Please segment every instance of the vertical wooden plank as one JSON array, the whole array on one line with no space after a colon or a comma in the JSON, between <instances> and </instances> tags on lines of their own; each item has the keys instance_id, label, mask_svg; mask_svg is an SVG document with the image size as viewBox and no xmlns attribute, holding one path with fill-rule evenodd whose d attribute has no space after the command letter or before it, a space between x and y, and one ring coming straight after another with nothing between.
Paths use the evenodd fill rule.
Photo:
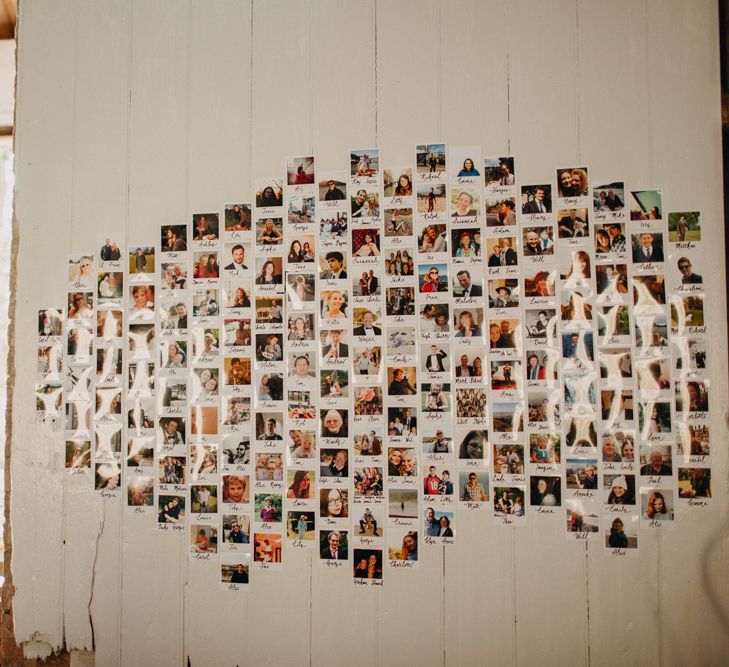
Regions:
<instances>
[{"instance_id":1,"label":"vertical wooden plank","mask_svg":"<svg viewBox=\"0 0 729 667\"><path fill-rule=\"evenodd\" d=\"M222 214L223 204L234 201L248 201L250 196L250 125L251 1L221 0L215 3L193 0L191 7L189 157L187 220L197 211L218 211ZM247 633L248 593L233 593L221 589L218 558L210 562L187 560L185 592L185 658L193 665L228 665L245 664L244 644Z\"/></svg>"},{"instance_id":2,"label":"vertical wooden plank","mask_svg":"<svg viewBox=\"0 0 729 667\"><path fill-rule=\"evenodd\" d=\"M77 26L71 0L56 2L47 0L24 5L19 24L16 146L16 193L15 206L19 247L16 265L15 366L10 371L14 389L12 412L11 513L13 548L12 568L15 590L13 605L16 642L26 644L27 654L42 655L63 647L63 545L64 501L63 479L64 457L62 432L51 433L49 426L35 425L33 360L36 356L36 332L27 333L40 308L63 305L65 285L58 277L64 274L71 216L70 200L73 139L71 133L57 130L73 126L74 43Z\"/></svg>"},{"instance_id":3,"label":"vertical wooden plank","mask_svg":"<svg viewBox=\"0 0 729 667\"><path fill-rule=\"evenodd\" d=\"M253 4L252 128L252 179L274 176L284 178L286 156L305 154L312 149L310 64L310 28L311 8L309 3L277 1ZM243 664L300 664L309 660L311 631L310 622L310 553L284 548L282 568L266 571L253 569L248 600L247 632Z\"/></svg>"},{"instance_id":4,"label":"vertical wooden plank","mask_svg":"<svg viewBox=\"0 0 729 667\"><path fill-rule=\"evenodd\" d=\"M444 140L455 146L481 145L485 155L506 154L508 147L509 94L508 77L508 46L511 38L506 29L506 0L455 0L447 2L440 0L441 48L441 103Z\"/></svg>"},{"instance_id":5,"label":"vertical wooden plank","mask_svg":"<svg viewBox=\"0 0 729 667\"><path fill-rule=\"evenodd\" d=\"M375 125L376 113L375 90L375 3L371 1L358 3L343 3L336 0L320 0L312 3L311 80L313 99L313 148L319 171L346 171L349 167L347 151L353 147L376 146ZM351 566L333 570L322 568L318 562L319 553L316 548L312 554L311 587L311 664L334 667L343 663L343 647L351 647L346 652L346 663L363 667L372 665L376 633L376 592L371 590L357 590L353 584ZM356 45L353 49L351 26L356 26Z\"/></svg>"},{"instance_id":6,"label":"vertical wooden plank","mask_svg":"<svg viewBox=\"0 0 729 667\"><path fill-rule=\"evenodd\" d=\"M440 141L442 130L440 102L440 58L439 9L435 0L424 2L402 0L398 2L377 1L377 141L381 150L381 159L384 164L405 165L414 163L416 142ZM442 664L444 643L444 603L443 548L422 546L419 550L419 570L413 573L401 572L386 572L384 588L377 593L377 658L380 664L389 664L402 655L405 638L417 638L416 642L408 642L408 662L424 666Z\"/></svg>"},{"instance_id":7,"label":"vertical wooden plank","mask_svg":"<svg viewBox=\"0 0 729 667\"><path fill-rule=\"evenodd\" d=\"M666 665L710 664L722 661L729 647L727 613L729 552L726 547L729 516L726 480L729 468L727 417L729 402L727 391L726 283L723 238L722 181L718 30L718 5L708 0L695 1L677 0L667 8L664 3L648 0L648 40L653 44L648 65L650 80L650 124L654 182L664 188L664 210L701 210L704 233L701 251L704 273L718 278L705 280L707 333L710 351L707 358L710 381L713 500L711 508L704 511L678 506L676 530L662 532L659 536L659 560L661 639L662 657ZM700 601L700 613L685 613L689 600Z\"/></svg>"},{"instance_id":8,"label":"vertical wooden plank","mask_svg":"<svg viewBox=\"0 0 729 667\"><path fill-rule=\"evenodd\" d=\"M72 217L69 237L74 251L97 252L96 239L105 229L124 235L126 220L130 8L128 0L112 0L103 6L84 0L76 5L77 23L74 116L73 126L74 148L72 191ZM67 649L91 650L95 643L97 658L105 664L117 664L120 657L120 588L121 572L120 551L122 499L101 500L95 492L91 478L65 477L66 497L64 602L65 640ZM105 58L97 58L98 40L103 34L105 42Z\"/></svg>"},{"instance_id":9,"label":"vertical wooden plank","mask_svg":"<svg viewBox=\"0 0 729 667\"><path fill-rule=\"evenodd\" d=\"M629 187L653 186L650 177L650 115L648 58L650 50L645 2L615 2L614 11L606 13L603 7L590 2L580 2L578 6L578 81L581 160L590 167L593 183L600 179L624 178ZM626 661L652 665L659 660L658 586L656 534L643 530L640 534L640 559L629 562L609 558L601 541L590 544L588 559L589 644L591 664L614 663L616 637L621 637L619 653ZM636 626L634 618L654 620ZM630 616L623 613L625 608L631 609ZM607 128L620 127L617 133Z\"/></svg>"},{"instance_id":10,"label":"vertical wooden plank","mask_svg":"<svg viewBox=\"0 0 729 667\"><path fill-rule=\"evenodd\" d=\"M445 648L446 664L512 664L515 658L514 635L514 530L494 525L490 511L468 512L459 509L458 519L460 531L456 545L445 549ZM482 145L485 155L508 155L508 52L509 36L505 27L506 3L502 0L475 3L470 0L440 2L442 51L441 100L445 140L456 146Z\"/></svg>"},{"instance_id":11,"label":"vertical wooden plank","mask_svg":"<svg viewBox=\"0 0 729 667\"><path fill-rule=\"evenodd\" d=\"M559 0L551 3L508 3L506 29L509 35L509 107L511 148L519 163L518 179L521 183L553 181L556 165L579 160L577 97L578 74L577 61L576 8L572 0ZM566 542L560 517L537 517L533 513L525 527L516 530L515 555L516 634L515 647L517 664L558 663L583 664L587 662L586 547ZM575 641L564 642L561 633L555 631L556 619L544 622L554 608L554 599L559 599L559 627L567 628Z\"/></svg>"},{"instance_id":12,"label":"vertical wooden plank","mask_svg":"<svg viewBox=\"0 0 729 667\"><path fill-rule=\"evenodd\" d=\"M317 160L317 169L322 171L347 170L349 166L347 151L354 147L375 146L376 103L375 54L375 0L353 4L332 0L319 0L312 3L311 27L312 31L311 69L313 144ZM353 35L350 26L356 26L356 45L353 49Z\"/></svg>"},{"instance_id":13,"label":"vertical wooden plank","mask_svg":"<svg viewBox=\"0 0 729 667\"><path fill-rule=\"evenodd\" d=\"M392 165L406 165L414 162L415 146L417 142L440 140L442 130L440 100L440 62L438 8L436 1L399 0L395 2L377 0L377 137L383 161Z\"/></svg>"},{"instance_id":14,"label":"vertical wooden plank","mask_svg":"<svg viewBox=\"0 0 729 667\"><path fill-rule=\"evenodd\" d=\"M138 243L154 243L158 241L161 224L186 221L188 124L187 120L188 80L189 4L169 0L152 3L135 0L132 6L132 49L128 236ZM183 582L186 569L187 533L173 534L158 532L154 520L133 515L124 508L123 528L122 609L122 664L181 665L183 660Z\"/></svg>"}]
</instances>

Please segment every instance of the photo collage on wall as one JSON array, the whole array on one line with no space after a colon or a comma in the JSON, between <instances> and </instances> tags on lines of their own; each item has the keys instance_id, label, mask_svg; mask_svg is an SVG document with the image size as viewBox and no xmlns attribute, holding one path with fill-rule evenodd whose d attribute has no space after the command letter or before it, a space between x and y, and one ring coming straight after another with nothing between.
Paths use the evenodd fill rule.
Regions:
<instances>
[{"instance_id":1,"label":"photo collage on wall","mask_svg":"<svg viewBox=\"0 0 729 667\"><path fill-rule=\"evenodd\" d=\"M521 183L515 157L484 155L478 146L415 145L410 165L390 166L376 148L351 149L346 170L320 173L313 156L288 158L284 175L255 180L251 202L223 203L220 211L193 213L187 221L161 226L157 240L144 246L107 233L90 252L69 258L65 305L39 310L35 394L37 419L64 431L65 463L72 484L92 484L103 498L122 498L130 514L156 515L158 531L184 534L191 560L219 564L221 588L244 592L261 570L282 568L287 552L311 549L320 568L348 568L355 586L382 586L392 569L417 568L422 549L455 544L464 512L473 512L502 527L548 520L571 541L596 540L613 558L637 555L642 529L671 528L688 507L705 508L711 500L711 459L701 213L664 211L662 190L632 190L621 180L595 179L588 166L560 167L537 183Z\"/></svg>"}]
</instances>

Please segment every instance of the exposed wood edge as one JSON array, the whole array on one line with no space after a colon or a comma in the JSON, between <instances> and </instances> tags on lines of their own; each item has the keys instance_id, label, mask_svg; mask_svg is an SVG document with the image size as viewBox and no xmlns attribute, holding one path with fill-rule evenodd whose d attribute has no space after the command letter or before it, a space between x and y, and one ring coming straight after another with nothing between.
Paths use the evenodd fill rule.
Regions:
<instances>
[{"instance_id":1,"label":"exposed wood edge","mask_svg":"<svg viewBox=\"0 0 729 667\"><path fill-rule=\"evenodd\" d=\"M15 133L12 126L0 126L0 136L11 136Z\"/></svg>"}]
</instances>

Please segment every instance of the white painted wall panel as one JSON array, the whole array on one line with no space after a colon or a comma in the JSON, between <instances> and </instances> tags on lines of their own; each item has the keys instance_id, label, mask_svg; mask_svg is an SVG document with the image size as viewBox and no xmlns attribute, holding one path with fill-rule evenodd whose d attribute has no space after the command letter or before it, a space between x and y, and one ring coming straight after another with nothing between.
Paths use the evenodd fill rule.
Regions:
<instances>
[{"instance_id":1,"label":"white painted wall panel","mask_svg":"<svg viewBox=\"0 0 729 667\"><path fill-rule=\"evenodd\" d=\"M253 179L282 174L287 155L315 152L320 170L345 169L348 148L380 145L384 165L410 163L417 140L482 145L485 153L514 153L522 182L552 179L554 167L579 160L591 167L593 177L624 177L631 186L663 186L666 206L704 210L709 265L723 272L717 11L713 0L522 1L496 0L240 1L30 0L21 6L17 144L17 214L20 227L12 507L15 540L16 634L32 654L67 646L91 648L90 604L99 665L208 665L475 664L656 664L718 664L729 646L729 634L706 591L727 604L727 450L714 446L714 508L688 516L670 534L641 533L641 557L625 563L608 559L596 543L587 548L566 541L559 525L532 516L523 528L502 529L478 513L460 515L457 546L422 550L420 571L388 575L383 591L355 590L347 572L322 571L311 553L288 553L281 571L258 573L252 592L238 597L218 590L216 565L187 560L186 535L158 534L153 523L125 513L122 501L102 506L90 491L65 485L59 438L32 424L32 381L25 365L35 352L29 325L37 308L61 302L66 252L95 244L97 232L116 229L137 242L156 242L160 224L187 220L195 210L219 210L227 200L251 198ZM725 278L709 284L714 443L727 441Z\"/></svg>"}]
</instances>

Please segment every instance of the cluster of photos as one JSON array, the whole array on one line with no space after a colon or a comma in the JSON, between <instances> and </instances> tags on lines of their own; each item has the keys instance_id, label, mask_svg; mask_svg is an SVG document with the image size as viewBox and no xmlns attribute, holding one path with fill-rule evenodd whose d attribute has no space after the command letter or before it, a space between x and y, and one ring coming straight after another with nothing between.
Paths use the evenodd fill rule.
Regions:
<instances>
[{"instance_id":1,"label":"cluster of photos","mask_svg":"<svg viewBox=\"0 0 729 667\"><path fill-rule=\"evenodd\" d=\"M65 431L65 466L72 478L90 478L103 498L124 497L131 513L156 515L159 531L185 534L191 559L218 562L223 589L247 590L252 571L279 568L288 549L314 549L323 568L348 568L356 586L381 586L386 570L418 567L421 545L454 544L461 511L481 511L503 526L550 519L571 540L600 540L607 554L620 557L638 553L639 529L671 527L681 507L706 507L712 497L700 212L664 213L661 190L628 191L623 181L591 181L586 167L556 169L554 182L519 184L514 157L483 157L479 147L450 148L437 143L417 145L410 166L382 166L378 149L350 150L348 171L317 173L313 156L288 159L285 178L256 180L253 203L226 204L221 212L195 213L187 223L163 225L157 242L126 247L114 234L99 239L98 252L70 257L65 307L38 311L37 418Z\"/></svg>"}]
</instances>

